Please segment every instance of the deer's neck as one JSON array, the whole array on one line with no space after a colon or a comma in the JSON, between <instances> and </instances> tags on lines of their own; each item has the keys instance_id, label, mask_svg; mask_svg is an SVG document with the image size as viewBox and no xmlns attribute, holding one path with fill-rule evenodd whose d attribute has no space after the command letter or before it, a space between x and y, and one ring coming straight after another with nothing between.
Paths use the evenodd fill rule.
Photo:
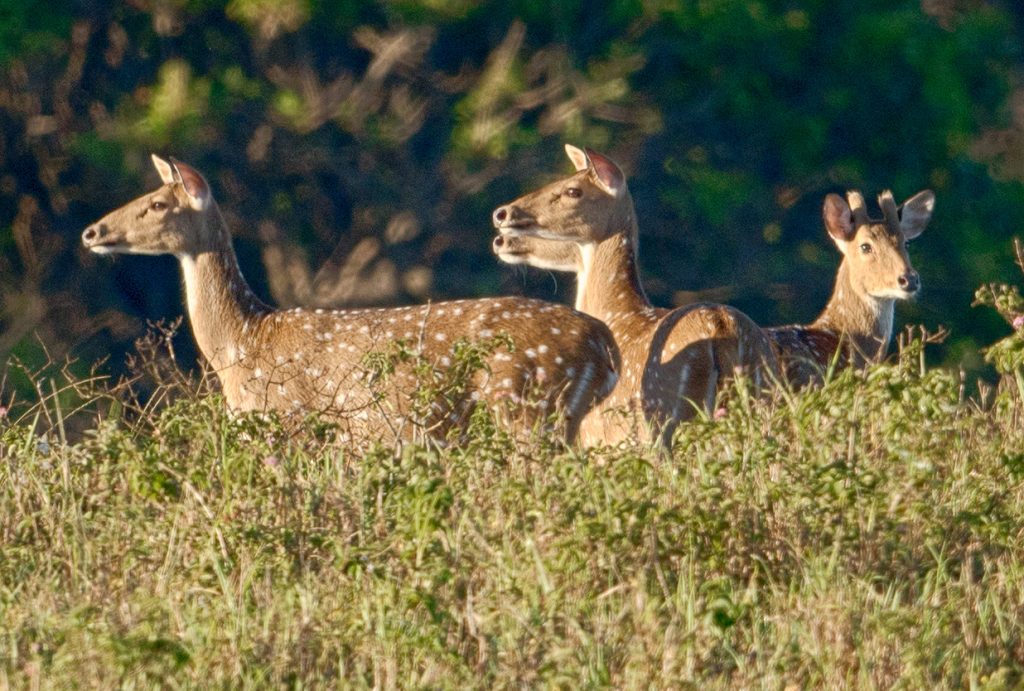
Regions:
<instances>
[{"instance_id":1,"label":"deer's neck","mask_svg":"<svg viewBox=\"0 0 1024 691\"><path fill-rule=\"evenodd\" d=\"M894 299L873 298L856 289L852 284L845 262L840 265L832 297L824 310L811 327L827 330L846 337L849 341L857 364L880 361L885 355L893 331Z\"/></svg>"},{"instance_id":2,"label":"deer's neck","mask_svg":"<svg viewBox=\"0 0 1024 691\"><path fill-rule=\"evenodd\" d=\"M651 307L640 283L635 244L636 233L627 231L612 236L600 242L581 246L582 268L579 275L575 308L610 324L618 316L634 313Z\"/></svg>"},{"instance_id":3,"label":"deer's neck","mask_svg":"<svg viewBox=\"0 0 1024 691\"><path fill-rule=\"evenodd\" d=\"M188 312L192 329L199 348L216 370L232 365L244 356L260 317L271 311L252 292L240 271L228 232L215 209L207 222L215 226L209 229L214 239L210 247L196 252L178 255L183 270Z\"/></svg>"}]
</instances>

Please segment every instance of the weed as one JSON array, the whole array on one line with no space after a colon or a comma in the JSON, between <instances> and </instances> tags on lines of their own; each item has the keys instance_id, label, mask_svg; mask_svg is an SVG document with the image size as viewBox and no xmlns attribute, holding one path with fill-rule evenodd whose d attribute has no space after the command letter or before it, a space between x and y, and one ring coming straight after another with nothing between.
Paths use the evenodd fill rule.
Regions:
<instances>
[{"instance_id":1,"label":"weed","mask_svg":"<svg viewBox=\"0 0 1024 691\"><path fill-rule=\"evenodd\" d=\"M329 428L297 435L273 415L228 415L218 394L170 370L171 381L148 384L148 398L124 383L48 377L35 401L6 400L0 440L0 679L15 687L224 686L491 687L1017 687L1024 677L1024 549L1019 526L1024 525L1024 404L1014 390L1001 391L990 408L965 399L958 376L921 365L927 334L915 333L894 361L865 371L835 370L822 386L761 401L738 389L725 397L724 413L680 426L670 455L641 447L579 451L550 443L540 434L525 442L485 408L473 409L464 435L445 444L373 444L357 450L339 442ZM388 357L366 364L388 377ZM453 386L473 373L472 354Z\"/></svg>"}]
</instances>

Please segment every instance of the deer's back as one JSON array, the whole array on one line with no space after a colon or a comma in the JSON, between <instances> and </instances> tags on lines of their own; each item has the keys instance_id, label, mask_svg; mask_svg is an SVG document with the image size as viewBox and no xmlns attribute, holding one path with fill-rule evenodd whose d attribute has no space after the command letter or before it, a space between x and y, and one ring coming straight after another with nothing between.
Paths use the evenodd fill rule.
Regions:
<instances>
[{"instance_id":1,"label":"deer's back","mask_svg":"<svg viewBox=\"0 0 1024 691\"><path fill-rule=\"evenodd\" d=\"M829 366L839 350L839 365L845 364L846 359L840 348L840 337L831 331L798 325L790 325L765 329L775 349L786 380L793 387L800 388L821 380L823 373Z\"/></svg>"},{"instance_id":2,"label":"deer's back","mask_svg":"<svg viewBox=\"0 0 1024 691\"><path fill-rule=\"evenodd\" d=\"M610 322L617 339L622 359L621 379L613 394L600 405L601 410L590 415L602 419L606 440L612 442L650 432L670 434L676 422L692 417L698 409L710 410L722 385L740 370L763 386L769 382L768 372L778 373L778 366L770 340L750 318L735 308L715 304L699 303L670 310L652 308L624 317L615 317ZM588 418L587 431L591 435L599 424Z\"/></svg>"},{"instance_id":3,"label":"deer's back","mask_svg":"<svg viewBox=\"0 0 1024 691\"><path fill-rule=\"evenodd\" d=\"M531 426L557 410L581 419L585 410L612 387L618 362L614 339L604 324L567 307L518 297L439 303L414 307L325 311L298 310L266 314L238 354L238 364L219 372L229 405L244 410L312 411L368 429L389 431L413 417L441 431L462 423L477 400L509 411L517 424Z\"/></svg>"}]
</instances>

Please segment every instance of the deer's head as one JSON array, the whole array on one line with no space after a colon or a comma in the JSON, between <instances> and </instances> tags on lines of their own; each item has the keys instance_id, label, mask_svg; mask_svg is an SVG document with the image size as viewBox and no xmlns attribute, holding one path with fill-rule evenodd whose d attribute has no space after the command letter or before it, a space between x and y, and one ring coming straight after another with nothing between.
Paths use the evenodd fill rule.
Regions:
<instances>
[{"instance_id":1,"label":"deer's head","mask_svg":"<svg viewBox=\"0 0 1024 691\"><path fill-rule=\"evenodd\" d=\"M825 200L823 210L824 223L830 236L844 257L844 263L850 283L859 294L877 299L909 299L920 289L920 277L912 267L907 250L907 243L921 234L931 219L935 198L931 191L926 190L916 194L897 207L891 192L885 191L877 198L883 213L883 220L873 220L868 217L863 197L858 191L848 192L845 200L837 194L829 194Z\"/></svg>"},{"instance_id":2,"label":"deer's head","mask_svg":"<svg viewBox=\"0 0 1024 691\"><path fill-rule=\"evenodd\" d=\"M634 235L633 206L622 170L610 159L589 149L585 151L566 144L566 152L577 169L574 174L545 186L496 209L492 216L493 223L500 236L507 240L514 237L531 237L554 241L567 241L579 244L598 243L624 231ZM518 257L513 263L526 263L541 266L545 264L533 262L533 254L514 254L508 252L498 254L503 260ZM570 251L559 249L553 251L555 255L564 258ZM551 250L555 245L531 244L531 248L544 247ZM495 241L495 252L502 246Z\"/></svg>"},{"instance_id":3,"label":"deer's head","mask_svg":"<svg viewBox=\"0 0 1024 691\"><path fill-rule=\"evenodd\" d=\"M172 158L169 162L153 155L152 160L164 183L161 187L128 203L86 228L82 235L83 244L92 251L101 254L112 253L193 255L211 247L216 241L215 232L205 220L213 202L208 183L194 168Z\"/></svg>"}]
</instances>

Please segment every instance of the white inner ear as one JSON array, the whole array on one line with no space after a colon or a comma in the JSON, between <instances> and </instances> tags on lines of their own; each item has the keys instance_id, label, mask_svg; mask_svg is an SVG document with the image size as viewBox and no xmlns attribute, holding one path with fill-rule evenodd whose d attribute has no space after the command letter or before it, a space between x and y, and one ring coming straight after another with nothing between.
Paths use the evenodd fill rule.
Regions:
<instances>
[{"instance_id":1,"label":"white inner ear","mask_svg":"<svg viewBox=\"0 0 1024 691\"><path fill-rule=\"evenodd\" d=\"M565 144L565 150L577 171L581 171L587 169L590 165L589 159L584 151L570 144Z\"/></svg>"},{"instance_id":2,"label":"white inner ear","mask_svg":"<svg viewBox=\"0 0 1024 691\"><path fill-rule=\"evenodd\" d=\"M198 211L204 211L209 205L209 195L205 196L195 197L190 194L187 194L191 208Z\"/></svg>"},{"instance_id":3,"label":"white inner ear","mask_svg":"<svg viewBox=\"0 0 1024 691\"><path fill-rule=\"evenodd\" d=\"M197 211L203 211L208 207L211 197L209 189L207 188L198 195L194 195L189 191L187 186L183 184L183 188L185 191L191 208Z\"/></svg>"},{"instance_id":4,"label":"white inner ear","mask_svg":"<svg viewBox=\"0 0 1024 691\"><path fill-rule=\"evenodd\" d=\"M610 187L600 180L600 178L595 178L596 183L604 192L610 196L615 197L617 196L617 190Z\"/></svg>"},{"instance_id":5,"label":"white inner ear","mask_svg":"<svg viewBox=\"0 0 1024 691\"><path fill-rule=\"evenodd\" d=\"M203 189L199 195L193 195L185 183L178 167L172 163L171 165L174 176L174 181L182 184L182 187L185 192L188 199L190 208L199 211L205 210L209 205L211 194L208 185L203 180Z\"/></svg>"},{"instance_id":6,"label":"white inner ear","mask_svg":"<svg viewBox=\"0 0 1024 691\"><path fill-rule=\"evenodd\" d=\"M184 186L183 179L176 165L172 161L171 166L173 177L173 182L180 183Z\"/></svg>"},{"instance_id":7,"label":"white inner ear","mask_svg":"<svg viewBox=\"0 0 1024 691\"><path fill-rule=\"evenodd\" d=\"M174 175L174 170L170 163L159 157L155 154L151 154L152 161L160 176L164 184L171 184L176 182Z\"/></svg>"},{"instance_id":8,"label":"white inner ear","mask_svg":"<svg viewBox=\"0 0 1024 691\"><path fill-rule=\"evenodd\" d=\"M621 185L617 187L614 187L606 183L596 171L592 171L591 176L594 183L603 191L610 196L615 197L621 196L625 186Z\"/></svg>"},{"instance_id":9,"label":"white inner ear","mask_svg":"<svg viewBox=\"0 0 1024 691\"><path fill-rule=\"evenodd\" d=\"M848 249L851 242L846 240L840 239L830 234L828 235L833 241L840 252L843 256L847 256Z\"/></svg>"}]
</instances>

